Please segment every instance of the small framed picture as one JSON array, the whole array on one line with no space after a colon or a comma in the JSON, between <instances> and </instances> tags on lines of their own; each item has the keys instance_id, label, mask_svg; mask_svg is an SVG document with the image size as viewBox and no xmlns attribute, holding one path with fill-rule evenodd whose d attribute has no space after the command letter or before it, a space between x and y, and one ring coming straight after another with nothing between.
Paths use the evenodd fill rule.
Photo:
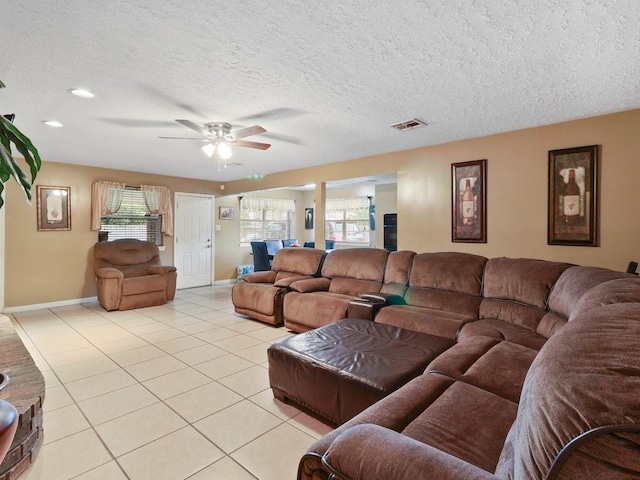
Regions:
<instances>
[{"instance_id":1,"label":"small framed picture","mask_svg":"<svg viewBox=\"0 0 640 480\"><path fill-rule=\"evenodd\" d=\"M597 188L597 145L556 150L549 151L548 224L548 245L597 246L597 204L596 200Z\"/></svg>"},{"instance_id":2,"label":"small framed picture","mask_svg":"<svg viewBox=\"0 0 640 480\"><path fill-rule=\"evenodd\" d=\"M314 228L314 209L312 208L305 208L305 230L309 230Z\"/></svg>"},{"instance_id":3,"label":"small framed picture","mask_svg":"<svg viewBox=\"0 0 640 480\"><path fill-rule=\"evenodd\" d=\"M65 187L43 186L38 185L36 190L37 206L37 231L67 231L71 230L70 187Z\"/></svg>"},{"instance_id":4,"label":"small framed picture","mask_svg":"<svg viewBox=\"0 0 640 480\"><path fill-rule=\"evenodd\" d=\"M487 159L452 164L452 242L477 243L487 243L486 186L486 167Z\"/></svg>"},{"instance_id":5,"label":"small framed picture","mask_svg":"<svg viewBox=\"0 0 640 480\"><path fill-rule=\"evenodd\" d=\"M221 206L220 208L219 206L219 219L224 220L231 220L235 218L235 208L231 207L225 207Z\"/></svg>"}]
</instances>

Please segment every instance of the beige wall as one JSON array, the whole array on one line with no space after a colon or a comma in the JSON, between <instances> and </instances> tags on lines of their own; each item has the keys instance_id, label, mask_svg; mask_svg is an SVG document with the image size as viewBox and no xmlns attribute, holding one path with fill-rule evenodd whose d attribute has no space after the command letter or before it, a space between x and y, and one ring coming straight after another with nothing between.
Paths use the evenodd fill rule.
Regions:
<instances>
[{"instance_id":1,"label":"beige wall","mask_svg":"<svg viewBox=\"0 0 640 480\"><path fill-rule=\"evenodd\" d=\"M244 192L397 172L397 207L399 226L399 248L417 251L464 251L492 257L499 256L543 258L624 270L629 261L640 259L640 223L634 209L640 176L640 137L637 133L640 122L640 110L625 112L390 154L386 154L270 175L260 182L245 180L225 183L225 197L216 198L216 206L237 206L237 195ZM36 232L36 208L28 206L12 181L8 184L5 209L5 306L28 305L94 296L95 290L90 265L91 247L96 241L96 233L89 230L91 183L95 180L118 180L133 185L144 183L164 185L174 191L220 195L219 185L215 183L46 162L36 184L71 187L72 232ZM547 183L549 150L593 144L601 145L599 199L599 247L547 246ZM488 224L488 244L451 243L451 163L487 158ZM222 229L216 233L216 280L233 279L238 263L250 263L248 248L240 249L237 221L220 221L216 211L216 222ZM301 207L296 214L295 237L306 240ZM173 263L173 245L169 239L162 261ZM314 195L300 194L300 206L306 206ZM281 197L283 191L271 193Z\"/></svg>"},{"instance_id":2,"label":"beige wall","mask_svg":"<svg viewBox=\"0 0 640 480\"><path fill-rule=\"evenodd\" d=\"M541 258L625 270L629 261L640 259L640 222L634 209L640 176L640 134L640 109L446 144L282 173L265 177L263 189L295 184L315 183L347 178L398 172L397 199L399 248L417 251L463 251L492 257L501 256ZM548 150L600 144L599 184L599 247L547 246ZM451 243L451 163L487 158L488 240L486 244ZM250 182L244 180L227 184L227 190L248 189Z\"/></svg>"},{"instance_id":3,"label":"beige wall","mask_svg":"<svg viewBox=\"0 0 640 480\"><path fill-rule=\"evenodd\" d=\"M36 180L36 185L63 186L71 187L71 231L51 232L37 232L35 198L31 207L25 200L14 181L9 182L6 194L5 216L5 306L10 307L68 300L96 296L92 267L92 247L97 240L97 232L90 230L91 202L91 184L97 180L113 180L136 186L142 183L167 186L171 191L210 194L219 193L217 184L210 182L64 164L45 162ZM173 264L173 238L165 237L166 250L162 254L162 262L169 265Z\"/></svg>"}]
</instances>

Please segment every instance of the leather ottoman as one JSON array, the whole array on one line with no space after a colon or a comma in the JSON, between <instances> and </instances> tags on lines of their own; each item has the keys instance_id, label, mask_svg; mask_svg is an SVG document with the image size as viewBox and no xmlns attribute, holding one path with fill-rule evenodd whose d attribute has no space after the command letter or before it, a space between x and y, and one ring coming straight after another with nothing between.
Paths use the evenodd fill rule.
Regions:
<instances>
[{"instance_id":1,"label":"leather ottoman","mask_svg":"<svg viewBox=\"0 0 640 480\"><path fill-rule=\"evenodd\" d=\"M320 416L334 425L340 425L417 376L423 373L427 365L440 354L455 344L453 340L360 319L349 318L289 338L274 344L268 350L269 378L274 397L284 402L297 405Z\"/></svg>"}]
</instances>

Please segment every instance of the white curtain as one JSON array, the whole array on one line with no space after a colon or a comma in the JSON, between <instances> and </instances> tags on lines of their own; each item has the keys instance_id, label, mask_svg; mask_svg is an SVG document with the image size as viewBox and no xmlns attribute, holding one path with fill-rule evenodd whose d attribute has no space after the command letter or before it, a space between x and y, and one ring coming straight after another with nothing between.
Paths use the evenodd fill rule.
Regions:
<instances>
[{"instance_id":1,"label":"white curtain","mask_svg":"<svg viewBox=\"0 0 640 480\"><path fill-rule=\"evenodd\" d=\"M124 183L97 181L92 184L92 215L91 230L100 230L101 224L101 216L116 213L120 208L125 187Z\"/></svg>"},{"instance_id":2,"label":"white curtain","mask_svg":"<svg viewBox=\"0 0 640 480\"><path fill-rule=\"evenodd\" d=\"M285 199L265 198L257 197L243 196L240 203L240 208L244 210L263 210L283 212L289 212L291 213L295 212L295 200Z\"/></svg>"},{"instance_id":3,"label":"white curtain","mask_svg":"<svg viewBox=\"0 0 640 480\"><path fill-rule=\"evenodd\" d=\"M169 236L173 236L173 220L170 193L169 189L167 187L159 186L139 185L146 204L151 214L157 214L161 216L161 232Z\"/></svg>"},{"instance_id":4,"label":"white curtain","mask_svg":"<svg viewBox=\"0 0 640 480\"><path fill-rule=\"evenodd\" d=\"M325 208L326 211L341 211L345 210L368 209L369 207L369 197L365 196L360 197L340 198L336 198L326 199L326 203Z\"/></svg>"}]
</instances>

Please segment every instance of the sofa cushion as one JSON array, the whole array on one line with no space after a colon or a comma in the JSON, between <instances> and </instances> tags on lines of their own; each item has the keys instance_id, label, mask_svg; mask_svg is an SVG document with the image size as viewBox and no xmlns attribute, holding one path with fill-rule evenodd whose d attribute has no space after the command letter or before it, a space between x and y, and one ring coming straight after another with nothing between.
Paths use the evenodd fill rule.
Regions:
<instances>
[{"instance_id":1,"label":"sofa cushion","mask_svg":"<svg viewBox=\"0 0 640 480\"><path fill-rule=\"evenodd\" d=\"M279 272L287 272L310 276L316 275L318 273L326 253L322 250L291 247L278 250L274 256L272 264L272 270Z\"/></svg>"},{"instance_id":2,"label":"sofa cushion","mask_svg":"<svg viewBox=\"0 0 640 480\"><path fill-rule=\"evenodd\" d=\"M410 305L391 305L383 308L379 311L375 318L376 322L395 326L423 333L455 339L458 331L463 323L474 319L468 315L437 309L431 309L423 307L418 307Z\"/></svg>"},{"instance_id":3,"label":"sofa cushion","mask_svg":"<svg viewBox=\"0 0 640 480\"><path fill-rule=\"evenodd\" d=\"M475 296L479 296L481 292L483 273L487 258L476 255L454 252L440 252L438 253L423 253L415 255L412 265L409 283L409 287L418 287L463 293Z\"/></svg>"},{"instance_id":4,"label":"sofa cushion","mask_svg":"<svg viewBox=\"0 0 640 480\"><path fill-rule=\"evenodd\" d=\"M347 317L347 313L349 302L353 297L350 295L344 295L326 292L317 292L301 293L293 291L285 294L283 307L284 317L287 328L297 332L302 332L325 325L332 323Z\"/></svg>"},{"instance_id":5,"label":"sofa cushion","mask_svg":"<svg viewBox=\"0 0 640 480\"><path fill-rule=\"evenodd\" d=\"M518 404L522 387L528 370L538 351L521 345L488 337L477 336L468 338L459 342L430 363L425 372L436 372L475 386ZM487 374L494 371L496 374Z\"/></svg>"},{"instance_id":6,"label":"sofa cushion","mask_svg":"<svg viewBox=\"0 0 640 480\"><path fill-rule=\"evenodd\" d=\"M436 398L414 419L401 431L404 435L436 448L490 472L495 470L508 432L516 417L517 411L517 404L490 392L461 381L456 381ZM429 373L415 379L420 382L424 377L440 376L436 373Z\"/></svg>"},{"instance_id":7,"label":"sofa cushion","mask_svg":"<svg viewBox=\"0 0 640 480\"><path fill-rule=\"evenodd\" d=\"M570 320L592 309L605 305L620 303L640 303L640 279L638 276L625 274L624 278L611 280L600 284L587 291L580 299L577 303L569 319Z\"/></svg>"},{"instance_id":8,"label":"sofa cushion","mask_svg":"<svg viewBox=\"0 0 640 480\"><path fill-rule=\"evenodd\" d=\"M461 341L467 338L475 336L485 336L494 338L500 340L505 340L536 350L540 350L548 338L528 328L515 324L496 319L482 319L463 324L458 335L458 340Z\"/></svg>"},{"instance_id":9,"label":"sofa cushion","mask_svg":"<svg viewBox=\"0 0 640 480\"><path fill-rule=\"evenodd\" d=\"M410 273L413 260L416 254L414 251L399 251L391 252L388 257L384 275L383 285L380 292L392 294L403 296L408 286Z\"/></svg>"},{"instance_id":10,"label":"sofa cushion","mask_svg":"<svg viewBox=\"0 0 640 480\"><path fill-rule=\"evenodd\" d=\"M123 279L122 288L122 296L143 294L151 292L164 291L166 290L166 284L164 276L160 275L147 275L143 276L129 277Z\"/></svg>"},{"instance_id":11,"label":"sofa cushion","mask_svg":"<svg viewBox=\"0 0 640 480\"><path fill-rule=\"evenodd\" d=\"M624 273L602 268L583 266L572 266L564 271L559 277L550 294L548 304L549 310L565 317L569 318L573 309L584 294L593 287L609 280L631 276Z\"/></svg>"},{"instance_id":12,"label":"sofa cushion","mask_svg":"<svg viewBox=\"0 0 640 480\"><path fill-rule=\"evenodd\" d=\"M332 293L344 295L348 295L354 297L366 293L370 293L379 292L382 285L382 283L368 280L363 280L352 278L338 277L334 277L331 281L329 288L329 292Z\"/></svg>"},{"instance_id":13,"label":"sofa cushion","mask_svg":"<svg viewBox=\"0 0 640 480\"><path fill-rule=\"evenodd\" d=\"M485 269L484 280L484 298L512 301L540 308L546 310L549 293L561 274L572 265L564 263L532 259L493 258L488 261Z\"/></svg>"},{"instance_id":14,"label":"sofa cushion","mask_svg":"<svg viewBox=\"0 0 640 480\"><path fill-rule=\"evenodd\" d=\"M322 276L327 278L344 277L355 279L372 281L381 283L384 278L385 268L389 252L381 249L365 248L352 248L354 249L334 250L327 255L322 267Z\"/></svg>"}]
</instances>

